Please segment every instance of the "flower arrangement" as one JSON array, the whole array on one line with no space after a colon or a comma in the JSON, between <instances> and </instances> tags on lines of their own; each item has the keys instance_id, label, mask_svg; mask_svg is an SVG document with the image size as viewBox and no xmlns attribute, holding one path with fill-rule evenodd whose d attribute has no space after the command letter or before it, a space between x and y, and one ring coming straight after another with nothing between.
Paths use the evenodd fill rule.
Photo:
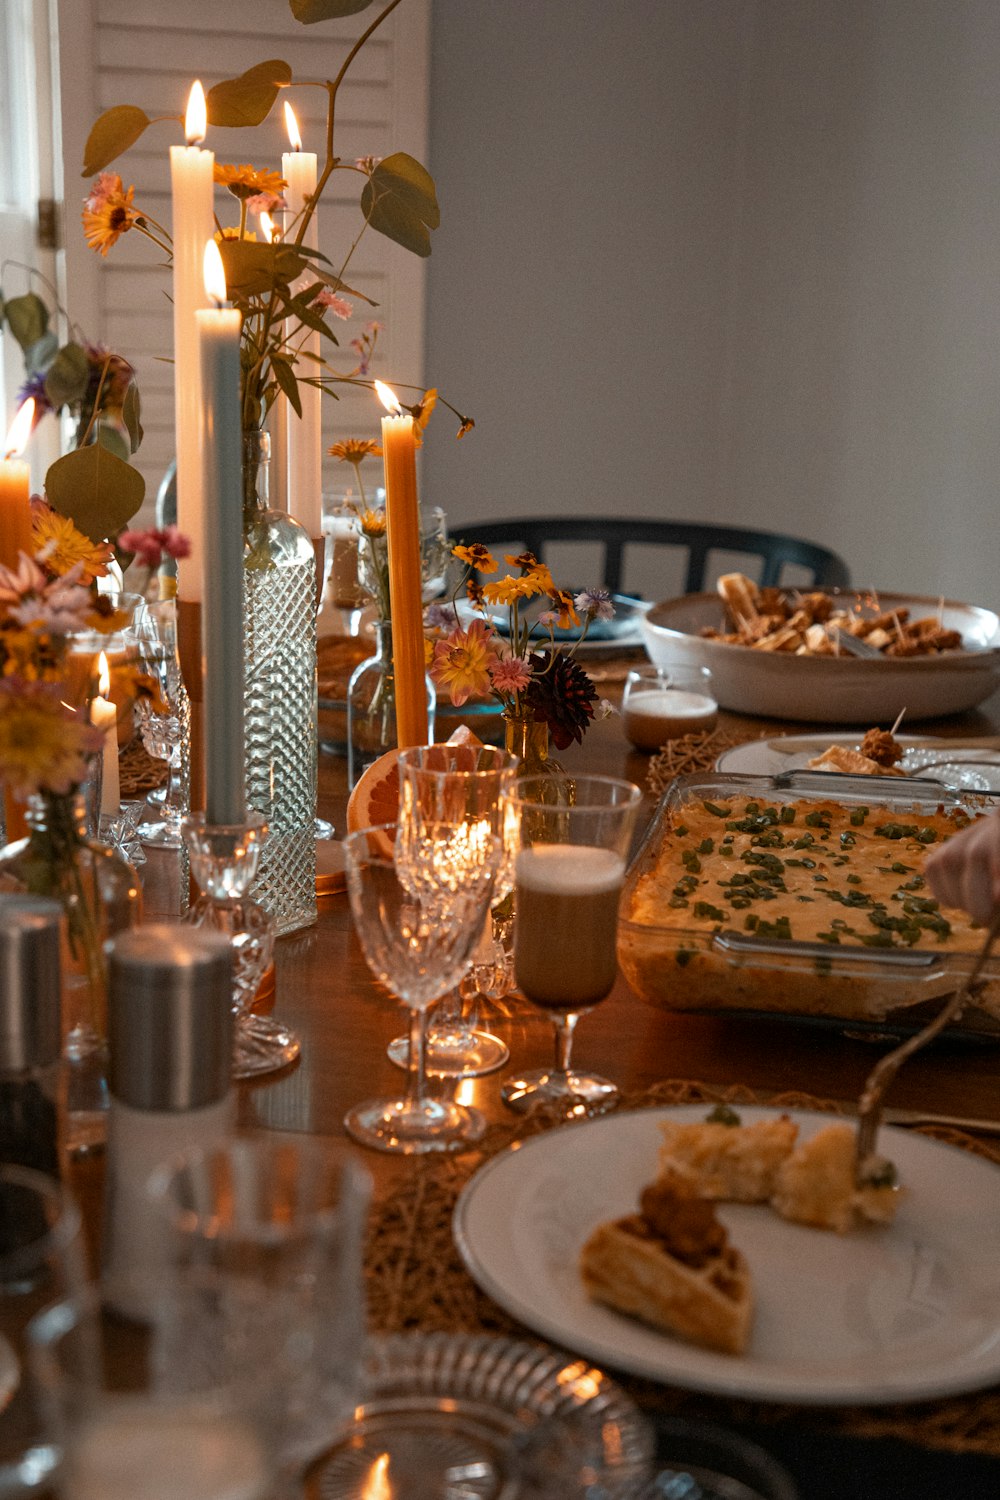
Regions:
<instances>
[{"instance_id":1,"label":"flower arrangement","mask_svg":"<svg viewBox=\"0 0 1000 1500\"><path fill-rule=\"evenodd\" d=\"M139 393L133 368L121 355L87 340L69 321L49 283L35 271L16 262L4 262L3 277L22 269L49 292L55 313L70 329L70 337L62 344L52 326L52 313L36 289L9 298L0 288L0 329L6 327L23 352L26 379L18 395L18 406L30 398L34 401L33 427L48 414L70 413L75 423L74 448L49 467L44 489L49 505L95 545L112 540L139 510L145 495L145 481L129 461L141 445L142 431Z\"/></svg>"},{"instance_id":2,"label":"flower arrangement","mask_svg":"<svg viewBox=\"0 0 1000 1500\"><path fill-rule=\"evenodd\" d=\"M108 635L121 629L126 621L109 596L94 592L95 579L107 575L112 549L108 543L95 545L68 520L38 500L33 503L33 557L22 554L17 569L0 566L0 779L20 800L32 795L67 797L87 778L87 758L100 748L101 734L90 725L87 709L93 688L89 672L74 672L69 657L73 634L84 631ZM154 683L140 672L134 663L114 663L112 670L115 700L138 694L149 698L161 712Z\"/></svg>"},{"instance_id":3,"label":"flower arrangement","mask_svg":"<svg viewBox=\"0 0 1000 1500\"><path fill-rule=\"evenodd\" d=\"M335 154L337 94L355 57L402 0L390 0L349 50L334 79L294 78L288 63L271 59L214 86L207 94L208 122L215 127L259 126L268 116L283 90L293 86L320 88L327 93L325 150L315 192L282 233L272 223L262 239L248 225L248 212L270 215L283 206L284 180L278 173L252 165L215 163L215 181L226 186L239 204L238 224L219 226L217 237L224 264L228 295L242 316L241 393L244 431L259 429L280 391L301 415L300 384L318 385L334 395L337 384L364 384L377 325L369 322L360 338L350 341L358 360L348 369L335 369L327 360L302 357L302 337L312 329L336 349L340 344L329 318L344 322L354 314L354 302L374 303L345 279L363 234L370 227L418 256L430 255L430 232L441 222L433 179L419 162L405 152L346 160ZM135 189L106 168L140 138L152 121L142 108L121 104L104 112L93 126L84 151L84 176L98 175L84 206L84 228L89 244L103 256L126 233L136 229L170 256L170 233L135 203ZM361 223L338 266L305 243L307 229L333 173L359 178ZM374 0L289 0L294 18L305 26L369 9ZM460 437L475 424L458 412ZM407 409L418 414L426 397Z\"/></svg>"},{"instance_id":4,"label":"flower arrangement","mask_svg":"<svg viewBox=\"0 0 1000 1500\"><path fill-rule=\"evenodd\" d=\"M499 572L499 566L484 544L455 545L451 554L466 566L450 605L431 607L426 616L430 631L427 642L428 668L436 687L447 691L454 706L461 706L471 697L494 696L508 718L530 718L547 725L556 748L563 749L581 738L594 717L597 693L592 680L573 657L594 619L611 620L615 611L608 591L600 589L571 594L556 585L548 567L529 552L504 557L512 571L492 582L480 583L479 575ZM455 605L463 586L474 615L463 624ZM580 627L579 637L569 646L556 641L555 630ZM497 609L506 610L506 632L502 635L493 624ZM546 601L546 609L526 608L532 600ZM600 712L610 711L602 702Z\"/></svg>"}]
</instances>

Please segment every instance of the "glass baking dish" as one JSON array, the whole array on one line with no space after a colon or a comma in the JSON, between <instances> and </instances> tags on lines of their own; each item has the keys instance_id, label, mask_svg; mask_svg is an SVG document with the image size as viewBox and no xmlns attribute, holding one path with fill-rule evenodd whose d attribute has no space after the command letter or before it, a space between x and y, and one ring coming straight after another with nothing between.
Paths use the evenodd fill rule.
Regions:
<instances>
[{"instance_id":1,"label":"glass baking dish","mask_svg":"<svg viewBox=\"0 0 1000 1500\"><path fill-rule=\"evenodd\" d=\"M929 844L1000 804L999 800L979 793L944 791L938 784L913 778L876 778L796 771L773 777L702 772L677 778L664 795L626 878L619 926L618 957L623 972L641 998L668 1010L762 1013L831 1022L896 1035L919 1028L969 973L983 933L959 913L941 913L922 884L920 870ZM952 1028L957 1034L1000 1039L1000 958L992 958L974 1000ZM822 939L798 940L790 923L804 919L804 902L816 903L811 922L831 928ZM767 897L766 904L743 898L733 874L752 892ZM701 845L691 842L708 826L710 836ZM887 946L911 941L921 946ZM723 844L731 857L720 860Z\"/></svg>"}]
</instances>

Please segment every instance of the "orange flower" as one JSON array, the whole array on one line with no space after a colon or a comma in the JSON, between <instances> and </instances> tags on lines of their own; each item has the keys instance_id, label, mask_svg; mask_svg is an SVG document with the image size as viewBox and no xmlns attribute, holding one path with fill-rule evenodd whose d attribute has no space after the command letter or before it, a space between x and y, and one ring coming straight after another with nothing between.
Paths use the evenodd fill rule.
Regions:
<instances>
[{"instance_id":1,"label":"orange flower","mask_svg":"<svg viewBox=\"0 0 1000 1500\"><path fill-rule=\"evenodd\" d=\"M133 206L134 186L124 189L121 177L111 173L102 173L85 204L82 215L85 236L89 246L104 256L120 237L130 229L139 217Z\"/></svg>"},{"instance_id":2,"label":"orange flower","mask_svg":"<svg viewBox=\"0 0 1000 1500\"><path fill-rule=\"evenodd\" d=\"M264 192L279 195L287 183L277 172L257 169L251 164L236 165L232 164L216 163L213 172L214 182L227 187L232 194L239 199L245 199Z\"/></svg>"}]
</instances>

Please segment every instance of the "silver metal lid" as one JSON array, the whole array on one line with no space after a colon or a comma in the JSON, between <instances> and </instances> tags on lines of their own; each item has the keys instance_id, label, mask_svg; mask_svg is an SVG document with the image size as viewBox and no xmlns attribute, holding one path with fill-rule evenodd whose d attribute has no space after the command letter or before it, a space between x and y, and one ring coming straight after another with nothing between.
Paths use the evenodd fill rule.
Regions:
<instances>
[{"instance_id":1,"label":"silver metal lid","mask_svg":"<svg viewBox=\"0 0 1000 1500\"><path fill-rule=\"evenodd\" d=\"M57 1060L61 1049L60 1007L60 926L63 912L58 902L45 898L11 894L0 896L0 1072L14 1072L47 1065Z\"/></svg>"},{"instance_id":2,"label":"silver metal lid","mask_svg":"<svg viewBox=\"0 0 1000 1500\"><path fill-rule=\"evenodd\" d=\"M153 1111L178 1111L203 1107L223 1099L230 1086L232 1059L232 959L229 941L220 934L178 924L146 924L118 935L109 944L109 1086L113 1097L134 1108Z\"/></svg>"}]
</instances>

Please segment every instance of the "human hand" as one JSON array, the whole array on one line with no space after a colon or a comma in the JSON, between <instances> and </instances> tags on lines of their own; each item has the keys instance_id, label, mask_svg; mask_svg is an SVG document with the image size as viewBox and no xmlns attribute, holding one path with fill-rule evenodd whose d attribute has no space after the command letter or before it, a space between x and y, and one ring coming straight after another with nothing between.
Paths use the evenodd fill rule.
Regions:
<instances>
[{"instance_id":1,"label":"human hand","mask_svg":"<svg viewBox=\"0 0 1000 1500\"><path fill-rule=\"evenodd\" d=\"M931 852L925 864L925 874L936 898L943 904L962 908L977 922L987 925L1000 906L1000 812L978 819L947 842Z\"/></svg>"}]
</instances>

